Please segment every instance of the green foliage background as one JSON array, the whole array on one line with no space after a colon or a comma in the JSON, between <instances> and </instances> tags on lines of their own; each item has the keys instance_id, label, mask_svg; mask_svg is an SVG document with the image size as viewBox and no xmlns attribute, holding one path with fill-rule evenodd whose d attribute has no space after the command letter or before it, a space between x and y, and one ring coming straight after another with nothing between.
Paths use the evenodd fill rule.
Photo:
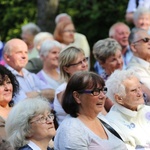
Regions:
<instances>
[{"instance_id":1,"label":"green foliage background","mask_svg":"<svg viewBox=\"0 0 150 150\"><path fill-rule=\"evenodd\" d=\"M73 0L59 0L58 11L57 9L56 15L60 13L67 13L72 16L73 21L75 25L77 32L82 33L86 35L90 45L91 49L92 49L94 43L100 39L102 39L108 37L108 31L111 25L116 22L121 21L125 22L125 13L127 6L128 0ZM0 26L0 30L1 40L5 42L6 41L12 38L16 37L20 38L21 28L22 25L27 23L29 22L33 22L37 23L37 17L38 9L37 11L38 0L0 0L0 19L1 21ZM51 1L54 1L52 0L43 0L43 2ZM50 20L53 21L55 20Z\"/></svg>"},{"instance_id":2,"label":"green foliage background","mask_svg":"<svg viewBox=\"0 0 150 150\"><path fill-rule=\"evenodd\" d=\"M66 4L66 0L61 0L60 3L59 12L65 12L69 13L72 17L77 29L77 31L82 33L86 35L90 44L91 48L95 42L100 39L105 38L108 36L108 31L111 25L118 21L122 21L125 22L125 12L127 5L128 1L126 0L80 0L68 0ZM65 2L65 6L64 4Z\"/></svg>"}]
</instances>

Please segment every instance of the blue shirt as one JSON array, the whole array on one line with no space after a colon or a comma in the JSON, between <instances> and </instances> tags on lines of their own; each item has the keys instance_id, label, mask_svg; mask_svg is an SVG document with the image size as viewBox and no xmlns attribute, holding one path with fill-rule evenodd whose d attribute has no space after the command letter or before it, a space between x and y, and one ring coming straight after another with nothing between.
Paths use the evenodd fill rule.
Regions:
<instances>
[{"instance_id":1,"label":"blue shirt","mask_svg":"<svg viewBox=\"0 0 150 150\"><path fill-rule=\"evenodd\" d=\"M41 80L39 78L36 74L32 73L31 73L24 68L22 69L23 75L22 77L16 70L15 70L11 67L7 65L6 66L16 77L19 83L20 89L19 88L19 93L13 98L14 102L14 103L18 103L17 102L26 98L27 98L26 93L29 92L42 90L47 89L52 89L52 86L46 84Z\"/></svg>"},{"instance_id":2,"label":"blue shirt","mask_svg":"<svg viewBox=\"0 0 150 150\"><path fill-rule=\"evenodd\" d=\"M3 58L3 52L4 44L1 40L0 42L0 62Z\"/></svg>"}]
</instances>

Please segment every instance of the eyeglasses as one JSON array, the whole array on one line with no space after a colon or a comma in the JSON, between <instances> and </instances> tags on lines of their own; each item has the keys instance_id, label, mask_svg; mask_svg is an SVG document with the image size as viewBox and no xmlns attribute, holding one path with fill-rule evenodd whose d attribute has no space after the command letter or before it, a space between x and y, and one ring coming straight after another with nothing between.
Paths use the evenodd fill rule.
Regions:
<instances>
[{"instance_id":1,"label":"eyeglasses","mask_svg":"<svg viewBox=\"0 0 150 150\"><path fill-rule=\"evenodd\" d=\"M54 120L54 114L50 113L52 114L47 115L47 117L43 116L36 120L30 122L30 123L39 122L42 124L43 124L47 123L49 119L52 120Z\"/></svg>"},{"instance_id":2,"label":"eyeglasses","mask_svg":"<svg viewBox=\"0 0 150 150\"><path fill-rule=\"evenodd\" d=\"M144 38L134 42L132 43L136 43L142 41L145 43L148 43L150 40L150 38L146 38L148 37Z\"/></svg>"},{"instance_id":3,"label":"eyeglasses","mask_svg":"<svg viewBox=\"0 0 150 150\"><path fill-rule=\"evenodd\" d=\"M73 33L76 31L74 30L65 30L62 32L66 32Z\"/></svg>"},{"instance_id":4,"label":"eyeglasses","mask_svg":"<svg viewBox=\"0 0 150 150\"><path fill-rule=\"evenodd\" d=\"M78 65L82 65L83 63L87 63L88 59L88 57L85 57L83 60L73 64L69 64L65 66L68 67Z\"/></svg>"},{"instance_id":5,"label":"eyeglasses","mask_svg":"<svg viewBox=\"0 0 150 150\"><path fill-rule=\"evenodd\" d=\"M84 93L88 93L94 95L92 96L96 96L100 95L101 92L105 94L107 93L107 88L105 87L103 88L99 89L101 88L96 88L93 90L84 90L78 91L78 93L83 94Z\"/></svg>"}]
</instances>

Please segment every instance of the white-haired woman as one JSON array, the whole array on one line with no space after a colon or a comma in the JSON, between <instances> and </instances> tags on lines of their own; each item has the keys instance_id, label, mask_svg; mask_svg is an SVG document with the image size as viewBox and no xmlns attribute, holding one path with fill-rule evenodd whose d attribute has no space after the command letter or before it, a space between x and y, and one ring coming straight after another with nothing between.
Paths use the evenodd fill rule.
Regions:
<instances>
[{"instance_id":1,"label":"white-haired woman","mask_svg":"<svg viewBox=\"0 0 150 150\"><path fill-rule=\"evenodd\" d=\"M40 49L40 53L39 53L41 58L43 62L43 69L37 74L41 80L42 80L47 84L48 84L52 85L55 90L62 82L62 80L60 78L60 73L58 67L58 60L59 54L61 50L61 44L59 42L52 40L54 41L49 40L45 40L42 44Z\"/></svg>"},{"instance_id":2,"label":"white-haired woman","mask_svg":"<svg viewBox=\"0 0 150 150\"><path fill-rule=\"evenodd\" d=\"M136 28L140 28L148 31L149 35L150 33L150 10L147 8L143 7L139 7L134 13L133 18L134 24Z\"/></svg>"},{"instance_id":3,"label":"white-haired woman","mask_svg":"<svg viewBox=\"0 0 150 150\"><path fill-rule=\"evenodd\" d=\"M8 140L14 148L14 149L25 150L52 150L47 146L49 145L49 141L55 136L55 130L53 122L53 114L51 114L51 110L49 106L49 102L43 98L41 97L37 97L30 99L26 99L20 102L14 106L9 115L5 126L8 139Z\"/></svg>"}]
</instances>

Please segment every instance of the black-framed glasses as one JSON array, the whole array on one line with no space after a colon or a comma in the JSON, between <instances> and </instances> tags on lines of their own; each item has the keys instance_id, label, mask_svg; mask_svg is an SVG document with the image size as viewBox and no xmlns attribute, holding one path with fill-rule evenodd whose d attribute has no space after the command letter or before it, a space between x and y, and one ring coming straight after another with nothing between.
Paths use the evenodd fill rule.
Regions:
<instances>
[{"instance_id":1,"label":"black-framed glasses","mask_svg":"<svg viewBox=\"0 0 150 150\"><path fill-rule=\"evenodd\" d=\"M52 114L46 115L48 116L43 116L36 120L31 121L30 123L39 122L42 124L48 123L47 122L50 118L50 120L54 120L54 114L50 113Z\"/></svg>"},{"instance_id":2,"label":"black-framed glasses","mask_svg":"<svg viewBox=\"0 0 150 150\"><path fill-rule=\"evenodd\" d=\"M76 91L81 94L85 93L92 94L93 96L97 96L100 95L101 92L105 94L107 93L107 88L105 87L103 88L96 88L92 90L86 90Z\"/></svg>"},{"instance_id":3,"label":"black-framed glasses","mask_svg":"<svg viewBox=\"0 0 150 150\"><path fill-rule=\"evenodd\" d=\"M136 43L142 41L145 43L148 43L150 40L150 38L145 37L145 38L139 40L132 43Z\"/></svg>"},{"instance_id":4,"label":"black-framed glasses","mask_svg":"<svg viewBox=\"0 0 150 150\"><path fill-rule=\"evenodd\" d=\"M74 66L78 65L82 65L82 64L87 62L88 61L88 57L85 57L83 60L76 63L66 65L66 67Z\"/></svg>"}]
</instances>

